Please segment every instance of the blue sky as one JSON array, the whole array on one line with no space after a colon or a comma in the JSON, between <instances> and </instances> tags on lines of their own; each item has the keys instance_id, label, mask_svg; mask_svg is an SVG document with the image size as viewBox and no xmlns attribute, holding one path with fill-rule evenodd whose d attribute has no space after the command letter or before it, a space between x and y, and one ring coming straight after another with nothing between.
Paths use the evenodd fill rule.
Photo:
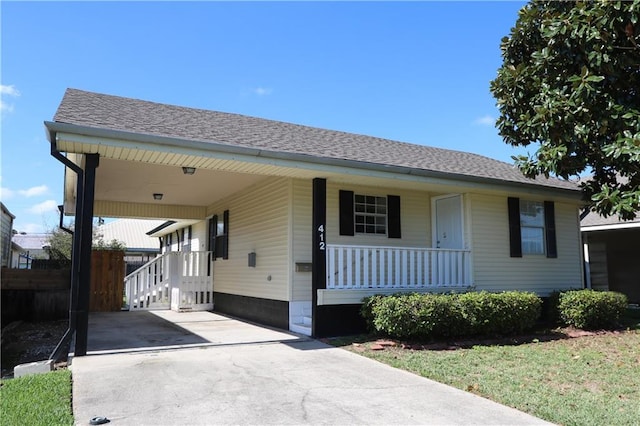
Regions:
<instances>
[{"instance_id":1,"label":"blue sky","mask_svg":"<svg viewBox=\"0 0 640 426\"><path fill-rule=\"evenodd\" d=\"M524 2L257 2L191 2L102 2L1 2L1 174L2 201L16 217L13 228L30 233L51 229L57 224L56 206L62 202L63 166L51 157L42 122L51 120L67 87L173 104L236 113L477 153L509 162L517 151L502 142L494 126L497 111L488 87L501 63L499 44L502 37L508 35Z\"/></svg>"}]
</instances>

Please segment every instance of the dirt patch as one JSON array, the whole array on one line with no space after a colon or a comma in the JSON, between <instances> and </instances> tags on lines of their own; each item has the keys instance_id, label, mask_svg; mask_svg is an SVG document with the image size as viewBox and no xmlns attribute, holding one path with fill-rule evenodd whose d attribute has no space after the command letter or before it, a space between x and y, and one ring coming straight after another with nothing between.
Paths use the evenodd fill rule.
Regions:
<instances>
[{"instance_id":1,"label":"dirt patch","mask_svg":"<svg viewBox=\"0 0 640 426\"><path fill-rule=\"evenodd\" d=\"M59 320L55 321L31 322L15 321L2 328L1 345L1 373L2 377L11 377L13 373L13 369L16 365L38 361L47 360L63 336L68 326L68 320ZM65 365L66 360L66 354L62 354L63 358L59 366Z\"/></svg>"},{"instance_id":2,"label":"dirt patch","mask_svg":"<svg viewBox=\"0 0 640 426\"><path fill-rule=\"evenodd\" d=\"M420 342L389 339L376 339L373 335L361 336L354 341L348 342L347 345L351 345L356 352L363 352L367 350L381 351L386 349L396 347L407 350L422 351L447 351L471 348L475 346L509 346L568 339L599 335L621 335L621 330L598 330L592 331L577 329L573 327L563 327L549 330L541 330L534 333L523 335L465 338L452 340L444 339L428 342ZM337 346L344 346L340 342L346 338L327 338L319 340Z\"/></svg>"}]
</instances>

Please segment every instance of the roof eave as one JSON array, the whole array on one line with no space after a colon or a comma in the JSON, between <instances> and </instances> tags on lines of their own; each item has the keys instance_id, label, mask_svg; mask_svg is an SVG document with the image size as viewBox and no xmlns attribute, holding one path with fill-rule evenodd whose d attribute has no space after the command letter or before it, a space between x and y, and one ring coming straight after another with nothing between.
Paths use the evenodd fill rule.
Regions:
<instances>
[{"instance_id":1,"label":"roof eave","mask_svg":"<svg viewBox=\"0 0 640 426\"><path fill-rule=\"evenodd\" d=\"M51 141L56 141L57 132L76 134L91 137L114 139L133 142L161 145L169 147L179 146L185 149L215 151L227 154L260 157L266 159L281 160L348 168L352 168L427 178L444 179L468 183L498 185L514 191L535 188L580 201L581 193L578 187L574 189L553 187L539 184L534 181L530 182L518 182L488 177L484 177L390 165L345 159L312 156L307 154L275 151L226 144L214 141L202 141L149 134L102 128L67 123L44 121Z\"/></svg>"}]
</instances>

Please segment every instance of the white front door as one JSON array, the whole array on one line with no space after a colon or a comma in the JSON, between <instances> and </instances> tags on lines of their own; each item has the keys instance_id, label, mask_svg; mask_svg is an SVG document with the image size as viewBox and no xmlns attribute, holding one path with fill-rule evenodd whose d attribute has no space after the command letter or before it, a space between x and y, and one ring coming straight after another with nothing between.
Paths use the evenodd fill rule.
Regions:
<instances>
[{"instance_id":1,"label":"white front door","mask_svg":"<svg viewBox=\"0 0 640 426\"><path fill-rule=\"evenodd\" d=\"M464 249L463 236L462 195L453 195L434 198L433 204L435 212L434 217L434 223L433 246L436 248L449 249Z\"/></svg>"}]
</instances>

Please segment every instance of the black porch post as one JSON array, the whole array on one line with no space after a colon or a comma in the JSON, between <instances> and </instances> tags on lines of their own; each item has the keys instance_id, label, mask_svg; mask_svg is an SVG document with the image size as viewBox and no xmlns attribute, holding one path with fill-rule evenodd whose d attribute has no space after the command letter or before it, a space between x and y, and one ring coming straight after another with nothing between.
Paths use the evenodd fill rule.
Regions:
<instances>
[{"instance_id":1,"label":"black porch post","mask_svg":"<svg viewBox=\"0 0 640 426\"><path fill-rule=\"evenodd\" d=\"M84 172L82 171L77 174L75 217L72 252L71 281L69 327L71 333L75 334L77 321L78 301L78 296L80 284L79 278L81 261L80 257L81 249L81 244L80 231L82 224L82 215L84 188Z\"/></svg>"},{"instance_id":2,"label":"black porch post","mask_svg":"<svg viewBox=\"0 0 640 426\"><path fill-rule=\"evenodd\" d=\"M313 181L313 209L312 213L313 235L312 268L312 336L316 336L317 323L316 319L317 315L317 297L318 289L326 289L326 186L326 179L322 178L315 178Z\"/></svg>"},{"instance_id":3,"label":"black porch post","mask_svg":"<svg viewBox=\"0 0 640 426\"><path fill-rule=\"evenodd\" d=\"M85 356L87 351L88 321L90 294L91 266L91 255L93 231L92 226L95 189L95 185L96 169L99 163L99 154L85 154L85 160L81 214L81 219L80 228L76 227L76 238L80 238L79 264L78 283L78 292L76 320L76 338L74 356Z\"/></svg>"}]
</instances>

